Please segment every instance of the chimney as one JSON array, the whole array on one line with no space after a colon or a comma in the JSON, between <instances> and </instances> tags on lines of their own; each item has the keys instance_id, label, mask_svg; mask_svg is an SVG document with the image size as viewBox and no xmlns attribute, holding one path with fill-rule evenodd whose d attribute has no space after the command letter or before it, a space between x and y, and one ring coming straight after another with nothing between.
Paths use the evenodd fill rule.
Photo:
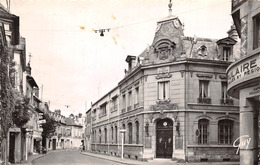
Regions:
<instances>
[{"instance_id":1,"label":"chimney","mask_svg":"<svg viewBox=\"0 0 260 165\"><path fill-rule=\"evenodd\" d=\"M126 61L128 64L128 72L132 72L131 71L135 65L136 56L134 56L128 55L126 59Z\"/></svg>"},{"instance_id":2,"label":"chimney","mask_svg":"<svg viewBox=\"0 0 260 165\"><path fill-rule=\"evenodd\" d=\"M238 41L238 35L235 25L233 24L230 29L227 33L228 33L228 37L230 37L237 41Z\"/></svg>"}]
</instances>

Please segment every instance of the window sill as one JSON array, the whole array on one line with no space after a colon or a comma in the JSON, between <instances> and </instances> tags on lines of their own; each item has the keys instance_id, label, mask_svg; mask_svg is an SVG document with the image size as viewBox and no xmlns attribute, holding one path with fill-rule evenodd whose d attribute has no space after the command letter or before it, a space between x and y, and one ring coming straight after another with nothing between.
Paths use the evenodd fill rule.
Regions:
<instances>
[{"instance_id":1,"label":"window sill","mask_svg":"<svg viewBox=\"0 0 260 165\"><path fill-rule=\"evenodd\" d=\"M215 145L217 144L212 145L208 144L199 144L197 145L187 145L188 148L199 148L197 147L204 148L209 148L207 147L214 148L224 148L222 147L230 148L234 148L232 144L229 145L225 144L221 144Z\"/></svg>"}]
</instances>

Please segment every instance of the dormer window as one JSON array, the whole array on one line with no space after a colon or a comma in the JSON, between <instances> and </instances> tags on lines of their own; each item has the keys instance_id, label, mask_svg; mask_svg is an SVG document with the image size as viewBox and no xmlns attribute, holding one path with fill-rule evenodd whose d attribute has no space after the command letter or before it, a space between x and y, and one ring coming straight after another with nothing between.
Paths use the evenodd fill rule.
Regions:
<instances>
[{"instance_id":1,"label":"dormer window","mask_svg":"<svg viewBox=\"0 0 260 165\"><path fill-rule=\"evenodd\" d=\"M161 60L169 59L168 58L169 56L173 55L173 53L175 46L176 46L174 42L172 42L169 40L164 39L162 40L161 40L154 44L154 51L157 55L157 57Z\"/></svg>"},{"instance_id":2,"label":"dormer window","mask_svg":"<svg viewBox=\"0 0 260 165\"><path fill-rule=\"evenodd\" d=\"M223 47L223 53L222 60L225 61L230 61L231 59L231 47Z\"/></svg>"},{"instance_id":3,"label":"dormer window","mask_svg":"<svg viewBox=\"0 0 260 165\"><path fill-rule=\"evenodd\" d=\"M236 43L237 41L230 37L226 37L226 38L221 39L217 41L218 46L219 46L218 50L219 52L218 57L219 55L219 60L226 61L232 61L233 57L233 47Z\"/></svg>"},{"instance_id":4,"label":"dormer window","mask_svg":"<svg viewBox=\"0 0 260 165\"><path fill-rule=\"evenodd\" d=\"M134 56L128 55L126 59L126 61L128 64L128 73L132 71L131 70L135 67L136 61L136 56Z\"/></svg>"},{"instance_id":5,"label":"dormer window","mask_svg":"<svg viewBox=\"0 0 260 165\"><path fill-rule=\"evenodd\" d=\"M207 54L207 47L204 45L202 45L198 50L198 55L203 58L207 56L208 52Z\"/></svg>"}]
</instances>

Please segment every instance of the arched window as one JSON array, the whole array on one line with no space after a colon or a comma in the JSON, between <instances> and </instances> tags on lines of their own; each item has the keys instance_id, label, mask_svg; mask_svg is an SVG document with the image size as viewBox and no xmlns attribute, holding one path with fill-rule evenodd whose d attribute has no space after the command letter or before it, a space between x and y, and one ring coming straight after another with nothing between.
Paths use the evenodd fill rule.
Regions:
<instances>
[{"instance_id":1,"label":"arched window","mask_svg":"<svg viewBox=\"0 0 260 165\"><path fill-rule=\"evenodd\" d=\"M107 143L107 128L104 128L105 138L105 143Z\"/></svg>"},{"instance_id":2,"label":"arched window","mask_svg":"<svg viewBox=\"0 0 260 165\"><path fill-rule=\"evenodd\" d=\"M122 129L126 130L125 129L125 124L123 124L122 127ZM125 145L125 135L124 138L124 142L123 142ZM126 134L126 133L125 132L125 134Z\"/></svg>"},{"instance_id":3,"label":"arched window","mask_svg":"<svg viewBox=\"0 0 260 165\"><path fill-rule=\"evenodd\" d=\"M118 133L117 126L115 126L115 143L119 142L117 140Z\"/></svg>"},{"instance_id":4,"label":"arched window","mask_svg":"<svg viewBox=\"0 0 260 165\"><path fill-rule=\"evenodd\" d=\"M128 123L128 143L131 144L132 144L132 123Z\"/></svg>"},{"instance_id":5,"label":"arched window","mask_svg":"<svg viewBox=\"0 0 260 165\"><path fill-rule=\"evenodd\" d=\"M111 127L111 141L113 144L113 136L114 132L113 131L113 127Z\"/></svg>"},{"instance_id":6,"label":"arched window","mask_svg":"<svg viewBox=\"0 0 260 165\"><path fill-rule=\"evenodd\" d=\"M136 144L139 144L139 122L137 121L135 122L136 130Z\"/></svg>"},{"instance_id":7,"label":"arched window","mask_svg":"<svg viewBox=\"0 0 260 165\"><path fill-rule=\"evenodd\" d=\"M208 132L209 120L205 119L200 119L198 122L198 128L199 132L198 139L198 144L208 144Z\"/></svg>"},{"instance_id":8,"label":"arched window","mask_svg":"<svg viewBox=\"0 0 260 165\"><path fill-rule=\"evenodd\" d=\"M102 134L101 133L101 129L99 129L99 143L101 143L101 138Z\"/></svg>"},{"instance_id":9,"label":"arched window","mask_svg":"<svg viewBox=\"0 0 260 165\"><path fill-rule=\"evenodd\" d=\"M235 123L231 120L225 119L224 120L220 120L218 123L218 140L219 144L230 144L232 143L233 135L233 123Z\"/></svg>"}]
</instances>

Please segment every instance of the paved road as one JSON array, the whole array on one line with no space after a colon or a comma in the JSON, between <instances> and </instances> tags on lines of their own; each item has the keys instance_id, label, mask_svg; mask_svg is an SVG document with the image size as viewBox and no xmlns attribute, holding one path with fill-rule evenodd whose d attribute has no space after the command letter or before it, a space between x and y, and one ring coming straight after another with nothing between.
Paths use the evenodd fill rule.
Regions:
<instances>
[{"instance_id":1,"label":"paved road","mask_svg":"<svg viewBox=\"0 0 260 165\"><path fill-rule=\"evenodd\" d=\"M32 163L34 165L112 165L121 164L115 162L102 159L89 156L81 154L79 151L56 151L51 153L50 153L43 157L33 160Z\"/></svg>"}]
</instances>

